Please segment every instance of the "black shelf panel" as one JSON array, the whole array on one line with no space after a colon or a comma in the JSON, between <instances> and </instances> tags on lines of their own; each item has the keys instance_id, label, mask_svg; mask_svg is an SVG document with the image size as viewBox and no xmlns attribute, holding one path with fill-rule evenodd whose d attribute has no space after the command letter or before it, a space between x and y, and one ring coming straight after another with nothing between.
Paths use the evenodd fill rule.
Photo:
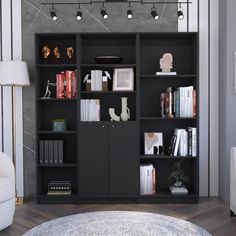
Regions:
<instances>
[{"instance_id":1,"label":"black shelf panel","mask_svg":"<svg viewBox=\"0 0 236 236\"><path fill-rule=\"evenodd\" d=\"M164 117L140 117L140 120L196 120L199 118L195 117L176 117L172 118Z\"/></svg>"},{"instance_id":2,"label":"black shelf panel","mask_svg":"<svg viewBox=\"0 0 236 236\"><path fill-rule=\"evenodd\" d=\"M57 165L38 165L39 168L56 168L71 167L75 167L79 166L75 163L63 163L65 164Z\"/></svg>"},{"instance_id":3,"label":"black shelf panel","mask_svg":"<svg viewBox=\"0 0 236 236\"><path fill-rule=\"evenodd\" d=\"M58 101L63 102L65 102L63 101L68 102L77 101L77 98L63 98L65 99L53 98L47 99L43 98L39 98L36 100L44 102L53 102L51 101L56 102L60 102Z\"/></svg>"},{"instance_id":4,"label":"black shelf panel","mask_svg":"<svg viewBox=\"0 0 236 236\"><path fill-rule=\"evenodd\" d=\"M136 94L136 91L82 91L79 93L84 94Z\"/></svg>"},{"instance_id":5,"label":"black shelf panel","mask_svg":"<svg viewBox=\"0 0 236 236\"><path fill-rule=\"evenodd\" d=\"M62 68L67 67L73 67L71 68L76 67L76 64L36 64L36 67L43 68L53 68L56 67L54 68L60 67L64 67Z\"/></svg>"},{"instance_id":6,"label":"black shelf panel","mask_svg":"<svg viewBox=\"0 0 236 236\"><path fill-rule=\"evenodd\" d=\"M140 78L143 79L165 79L169 78L176 79L181 79L190 78L188 79L196 78L199 76L195 74L191 74L193 75L140 75Z\"/></svg>"},{"instance_id":7,"label":"black shelf panel","mask_svg":"<svg viewBox=\"0 0 236 236\"><path fill-rule=\"evenodd\" d=\"M59 131L61 132L57 131L59 132L53 131L38 131L39 134L75 134L78 132L74 130L69 130L71 131Z\"/></svg>"},{"instance_id":8,"label":"black shelf panel","mask_svg":"<svg viewBox=\"0 0 236 236\"><path fill-rule=\"evenodd\" d=\"M163 159L168 160L174 160L178 159L183 160L196 160L197 157L195 156L177 156L161 155L140 155L140 159L143 160L153 160L157 159L159 160Z\"/></svg>"},{"instance_id":9,"label":"black shelf panel","mask_svg":"<svg viewBox=\"0 0 236 236\"><path fill-rule=\"evenodd\" d=\"M190 198L195 197L198 195L190 193L186 194L180 194L176 195L178 194L175 195L171 194L171 192L167 190L160 190L162 191L157 191L157 193L152 195L140 195L141 198L176 198L174 197L179 198Z\"/></svg>"},{"instance_id":10,"label":"black shelf panel","mask_svg":"<svg viewBox=\"0 0 236 236\"><path fill-rule=\"evenodd\" d=\"M136 64L81 64L78 66L82 67L86 67L101 68L131 68L136 67Z\"/></svg>"},{"instance_id":11,"label":"black shelf panel","mask_svg":"<svg viewBox=\"0 0 236 236\"><path fill-rule=\"evenodd\" d=\"M70 195L51 195L43 194L38 196L37 199L38 203L43 204L74 204L78 203L78 196L76 192L74 192Z\"/></svg>"}]
</instances>

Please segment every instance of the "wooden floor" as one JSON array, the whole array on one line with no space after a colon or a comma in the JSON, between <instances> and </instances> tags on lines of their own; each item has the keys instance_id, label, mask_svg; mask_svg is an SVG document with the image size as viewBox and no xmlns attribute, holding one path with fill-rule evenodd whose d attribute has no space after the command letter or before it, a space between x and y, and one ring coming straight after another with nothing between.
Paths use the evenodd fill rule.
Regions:
<instances>
[{"instance_id":1,"label":"wooden floor","mask_svg":"<svg viewBox=\"0 0 236 236\"><path fill-rule=\"evenodd\" d=\"M183 205L184 204L176 205L167 205L145 204L101 204L79 205L38 205L33 201L16 208L15 218L12 226L0 232L0 236L16 236L21 235L29 229L44 222L60 217L72 214L79 213L96 211L113 210L119 210L136 211L157 213L172 216L192 222L205 229L215 236L231 236L236 235L236 219L229 216L229 206L217 198L200 198L199 204Z\"/></svg>"}]
</instances>

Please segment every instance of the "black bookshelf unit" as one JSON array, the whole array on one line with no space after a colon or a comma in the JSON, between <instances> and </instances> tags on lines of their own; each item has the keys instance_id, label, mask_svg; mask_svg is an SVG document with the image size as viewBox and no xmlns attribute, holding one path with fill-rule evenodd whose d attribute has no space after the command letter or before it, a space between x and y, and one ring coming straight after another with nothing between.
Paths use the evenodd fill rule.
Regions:
<instances>
[{"instance_id":1,"label":"black bookshelf unit","mask_svg":"<svg viewBox=\"0 0 236 236\"><path fill-rule=\"evenodd\" d=\"M198 203L199 189L199 133L199 107L198 98L199 90L198 59L198 33L78 33L62 34L46 33L44 34L36 34L36 69L37 73L36 90L37 172L37 203L122 203L126 202L137 203ZM185 117L167 118L161 116L160 94L169 87L175 88L193 85L197 92L197 117ZM108 80L108 91L87 91L83 79L92 70L106 70L112 75L115 68L134 68L134 91L112 91L112 80ZM167 154L168 148L175 128L197 127L197 156L174 157ZM56 74L66 70L77 70L76 77L77 86L76 97L59 99L55 86L50 87L51 99L43 99L48 79L52 83L56 83ZM63 163L59 165L51 165L40 162L40 141L63 140ZM190 192L186 195L173 195L169 192L167 179L175 163L181 160L184 171L189 180L186 186ZM156 168L156 194L150 195L140 195L140 165L151 164ZM145 155L144 148L144 132L163 132L164 155ZM81 122L81 99L100 99L100 122ZM176 71L178 75L162 76L154 74L159 70L159 60L165 52L171 52L174 58L172 71ZM126 122L111 122L108 109L114 107L118 115L121 111L121 97L127 97L130 111L130 119ZM72 193L67 195L46 195L49 181L70 181ZM122 58L122 62L117 64L97 64L94 58L103 55L115 55ZM67 119L67 130L60 132L52 132L52 120L62 118ZM41 48L46 45L51 49L49 57L45 59L41 54ZM73 47L74 51L73 57L69 58L66 53L67 47ZM53 51L55 47L59 47L60 59L56 58Z\"/></svg>"}]
</instances>

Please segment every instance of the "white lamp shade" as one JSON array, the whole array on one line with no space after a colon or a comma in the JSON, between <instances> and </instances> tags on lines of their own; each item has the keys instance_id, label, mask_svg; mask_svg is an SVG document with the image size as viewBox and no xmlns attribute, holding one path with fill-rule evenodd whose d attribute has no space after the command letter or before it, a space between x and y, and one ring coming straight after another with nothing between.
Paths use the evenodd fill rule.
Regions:
<instances>
[{"instance_id":1,"label":"white lamp shade","mask_svg":"<svg viewBox=\"0 0 236 236\"><path fill-rule=\"evenodd\" d=\"M27 66L26 62L24 62L19 60L13 61L14 60L10 61L1 61L0 64L0 85L7 86L26 86L30 85L30 83Z\"/></svg>"}]
</instances>

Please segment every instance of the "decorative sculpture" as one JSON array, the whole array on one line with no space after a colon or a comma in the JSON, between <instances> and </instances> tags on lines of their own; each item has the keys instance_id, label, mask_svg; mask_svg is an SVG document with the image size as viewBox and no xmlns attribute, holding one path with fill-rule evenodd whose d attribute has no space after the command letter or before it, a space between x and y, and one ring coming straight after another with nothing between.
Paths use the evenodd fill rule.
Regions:
<instances>
[{"instance_id":1,"label":"decorative sculpture","mask_svg":"<svg viewBox=\"0 0 236 236\"><path fill-rule=\"evenodd\" d=\"M53 49L54 55L58 60L60 57L61 57L59 51L58 47L56 47Z\"/></svg>"},{"instance_id":2,"label":"decorative sculpture","mask_svg":"<svg viewBox=\"0 0 236 236\"><path fill-rule=\"evenodd\" d=\"M67 47L66 53L67 53L68 58L72 59L71 58L73 57L74 51L73 47Z\"/></svg>"},{"instance_id":3,"label":"decorative sculpture","mask_svg":"<svg viewBox=\"0 0 236 236\"><path fill-rule=\"evenodd\" d=\"M163 73L170 73L172 68L173 68L173 57L171 53L164 53L161 59L160 60L160 68L161 68Z\"/></svg>"},{"instance_id":4,"label":"decorative sculpture","mask_svg":"<svg viewBox=\"0 0 236 236\"><path fill-rule=\"evenodd\" d=\"M121 115L119 116L116 115L115 110L114 108L109 108L109 114L111 118L111 121L128 121L130 118L130 111L127 105L127 102L128 98L126 97L121 97Z\"/></svg>"},{"instance_id":5,"label":"decorative sculpture","mask_svg":"<svg viewBox=\"0 0 236 236\"><path fill-rule=\"evenodd\" d=\"M45 59L49 57L51 51L49 47L46 45L44 45L41 50L41 55L42 53L43 58L45 58Z\"/></svg>"},{"instance_id":6,"label":"decorative sculpture","mask_svg":"<svg viewBox=\"0 0 236 236\"><path fill-rule=\"evenodd\" d=\"M42 98L46 99L50 99L51 98L50 95L51 97L51 92L49 88L49 86L54 86L55 88L56 84L57 83L50 83L49 79L47 82L46 91L43 97Z\"/></svg>"}]
</instances>

